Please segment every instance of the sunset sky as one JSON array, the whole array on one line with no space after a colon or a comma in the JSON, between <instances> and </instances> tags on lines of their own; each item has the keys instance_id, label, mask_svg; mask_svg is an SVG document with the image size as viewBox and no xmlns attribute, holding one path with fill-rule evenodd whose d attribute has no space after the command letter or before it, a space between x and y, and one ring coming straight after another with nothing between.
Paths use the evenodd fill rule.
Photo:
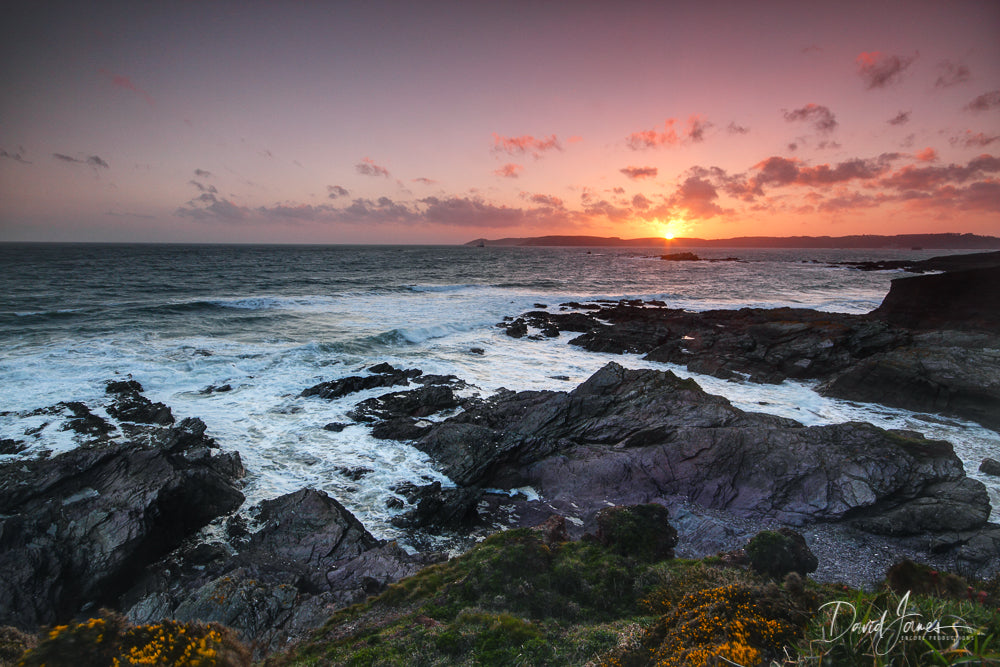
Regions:
<instances>
[{"instance_id":1,"label":"sunset sky","mask_svg":"<svg viewBox=\"0 0 1000 667\"><path fill-rule=\"evenodd\" d=\"M628 238L667 234L715 238L751 235L827 235L955 232L1000 235L1000 1L983 1L700 2L342 2L176 0L168 2L6 2L0 35L0 240L378 243L460 243L479 237L587 234Z\"/></svg>"}]
</instances>

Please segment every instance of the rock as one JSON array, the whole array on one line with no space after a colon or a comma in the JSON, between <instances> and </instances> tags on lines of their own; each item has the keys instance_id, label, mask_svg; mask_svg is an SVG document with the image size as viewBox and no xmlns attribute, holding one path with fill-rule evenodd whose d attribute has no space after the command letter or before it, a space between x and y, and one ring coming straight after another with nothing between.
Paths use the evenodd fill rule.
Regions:
<instances>
[{"instance_id":1,"label":"rock","mask_svg":"<svg viewBox=\"0 0 1000 667\"><path fill-rule=\"evenodd\" d=\"M454 530L471 527L479 522L477 507L481 491L476 487L468 488L457 487L443 488L440 482L436 481L430 484L410 489L406 495L411 504L416 504L414 508L392 519L392 524L402 528L419 528L430 529L435 532L444 529Z\"/></svg>"},{"instance_id":2,"label":"rock","mask_svg":"<svg viewBox=\"0 0 1000 667\"><path fill-rule=\"evenodd\" d=\"M566 518L560 515L551 515L548 519L534 528L541 536L543 543L549 546L569 541L570 539L566 524Z\"/></svg>"},{"instance_id":3,"label":"rock","mask_svg":"<svg viewBox=\"0 0 1000 667\"><path fill-rule=\"evenodd\" d=\"M642 505L609 507L599 511L596 516L597 529L596 538L601 544L612 549L617 553L648 562L670 559L674 558L674 548L677 544L677 531L669 523L669 513L666 507L658 504L644 504Z\"/></svg>"},{"instance_id":4,"label":"rock","mask_svg":"<svg viewBox=\"0 0 1000 667\"><path fill-rule=\"evenodd\" d=\"M24 451L28 448L23 442L11 439L0 439L0 455L13 455Z\"/></svg>"},{"instance_id":5,"label":"rock","mask_svg":"<svg viewBox=\"0 0 1000 667\"><path fill-rule=\"evenodd\" d=\"M398 370L387 364L380 364L369 368L376 374L367 376L350 376L336 380L319 383L302 391L300 396L305 397L316 396L330 400L342 397L348 394L369 389L409 384L410 380L421 375L422 371L416 369Z\"/></svg>"},{"instance_id":6,"label":"rock","mask_svg":"<svg viewBox=\"0 0 1000 667\"><path fill-rule=\"evenodd\" d=\"M700 261L701 258L696 254L689 252L682 252L680 253L667 254L659 256L661 260L676 261Z\"/></svg>"},{"instance_id":7,"label":"rock","mask_svg":"<svg viewBox=\"0 0 1000 667\"><path fill-rule=\"evenodd\" d=\"M114 397L114 402L106 407L109 415L119 420L143 424L166 425L174 423L174 418L169 407L162 403L154 403L140 393L144 389L136 380L107 382L106 393Z\"/></svg>"},{"instance_id":8,"label":"rock","mask_svg":"<svg viewBox=\"0 0 1000 667\"><path fill-rule=\"evenodd\" d=\"M267 652L277 650L321 625L335 610L381 592L388 584L410 575L435 560L436 556L410 556L395 543L376 540L347 509L321 491L305 489L261 503L257 521L263 525L237 548L236 554L220 557L217 551L200 547L179 551L147 571L146 576L126 597L128 618L138 624L161 618L222 622L237 631L243 640L254 644L258 658Z\"/></svg>"},{"instance_id":9,"label":"rock","mask_svg":"<svg viewBox=\"0 0 1000 667\"><path fill-rule=\"evenodd\" d=\"M331 422L324 425L322 429L332 432L341 432L352 424L341 422Z\"/></svg>"},{"instance_id":10,"label":"rock","mask_svg":"<svg viewBox=\"0 0 1000 667\"><path fill-rule=\"evenodd\" d=\"M425 417L441 411L458 407L460 403L453 389L446 385L430 385L411 390L391 393L362 401L355 406L348 414L351 419L364 422L409 417Z\"/></svg>"},{"instance_id":11,"label":"rock","mask_svg":"<svg viewBox=\"0 0 1000 667\"><path fill-rule=\"evenodd\" d=\"M787 573L794 572L803 576L815 571L819 562L807 545L804 537L796 531L786 528L781 528L776 531L761 531L745 546L745 552L753 568L757 571L777 579L783 578Z\"/></svg>"},{"instance_id":12,"label":"rock","mask_svg":"<svg viewBox=\"0 0 1000 667\"><path fill-rule=\"evenodd\" d=\"M115 426L102 418L93 414L85 404L78 402L65 402L58 405L64 407L72 413L72 418L66 420L63 430L72 430L82 435L91 435L103 440L109 434L117 430Z\"/></svg>"},{"instance_id":13,"label":"rock","mask_svg":"<svg viewBox=\"0 0 1000 667\"><path fill-rule=\"evenodd\" d=\"M949 272L941 274L896 279L891 282L890 291L873 315L898 326L916 329L972 329L985 331L1000 332L1000 266Z\"/></svg>"},{"instance_id":14,"label":"rock","mask_svg":"<svg viewBox=\"0 0 1000 667\"><path fill-rule=\"evenodd\" d=\"M979 470L982 473L994 476L1000 476L1000 461L990 458L985 458L980 465Z\"/></svg>"},{"instance_id":15,"label":"rock","mask_svg":"<svg viewBox=\"0 0 1000 667\"><path fill-rule=\"evenodd\" d=\"M627 370L611 362L572 392L505 392L434 426L415 445L440 463L442 471L458 484L502 488L532 487L550 504L573 502L585 514L608 504L640 504L682 496L707 508L726 511L736 516L777 521L794 527L816 522L843 521L878 534L915 535L944 530L977 530L986 523L990 508L985 486L965 477L963 465L947 442L925 440L917 434L888 432L860 422L808 428L790 419L738 410L725 399L705 393L695 382L654 370Z\"/></svg>"},{"instance_id":16,"label":"rock","mask_svg":"<svg viewBox=\"0 0 1000 667\"><path fill-rule=\"evenodd\" d=\"M510 323L503 325L508 336L515 338L520 338L526 335L528 331L527 324L523 318L518 318Z\"/></svg>"},{"instance_id":17,"label":"rock","mask_svg":"<svg viewBox=\"0 0 1000 667\"><path fill-rule=\"evenodd\" d=\"M924 412L937 412L972 420L995 429L1000 428L1000 336L983 333L961 332L923 332L914 335L911 344L873 355L857 362L822 384L817 391L825 395L854 400L872 402Z\"/></svg>"},{"instance_id":18,"label":"rock","mask_svg":"<svg viewBox=\"0 0 1000 667\"><path fill-rule=\"evenodd\" d=\"M34 631L39 625L66 621L85 607L114 604L121 593L132 584L143 567L161 557L213 519L237 508L244 500L237 481L244 474L238 453L218 453L199 420L187 420L174 428L161 427L154 444L121 443L73 450L49 459L24 461L0 466L0 591L0 623ZM125 388L122 412L134 417L130 406L154 406L133 399L134 386ZM146 414L162 413L156 407Z\"/></svg>"}]
</instances>

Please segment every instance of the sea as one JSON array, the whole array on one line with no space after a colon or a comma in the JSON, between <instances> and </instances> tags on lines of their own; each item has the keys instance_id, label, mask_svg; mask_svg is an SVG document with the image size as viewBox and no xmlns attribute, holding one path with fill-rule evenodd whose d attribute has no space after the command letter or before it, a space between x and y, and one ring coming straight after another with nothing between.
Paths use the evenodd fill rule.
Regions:
<instances>
[{"instance_id":1,"label":"sea","mask_svg":"<svg viewBox=\"0 0 1000 667\"><path fill-rule=\"evenodd\" d=\"M885 428L913 430L951 442L970 476L988 484L995 521L1000 519L1000 482L977 471L983 457L1000 457L1000 434L971 422L819 396L813 382L786 381L779 386L727 381L688 372L681 366L645 361L638 356L591 353L568 344L576 333L545 340L512 339L497 323L535 308L600 299L657 299L692 312L721 308L797 306L833 312L866 313L877 307L900 271L859 271L835 263L887 259L919 259L961 251L684 248L706 259L736 257L742 261L698 262L662 261L663 248L89 244L5 244L0 244L0 436L28 445L20 454L0 455L0 462L24 457L51 456L81 445L81 437L37 409L78 400L106 418L105 382L129 377L140 382L149 398L170 405L176 418L200 417L223 450L238 450L246 468L246 506L309 486L326 491L345 505L379 538L403 537L389 521L397 511L386 505L401 482L452 484L426 455L406 443L373 439L367 426L355 423L337 433L322 426L334 422L351 422L346 413L360 401L390 391L381 388L333 400L300 396L303 389L321 382L359 374L378 363L460 377L468 383L467 393L486 396L500 390L571 390L610 360L632 368L657 368L695 379L706 391L724 396L740 409L788 416L808 425L864 420ZM532 489L503 490L531 496ZM229 391L205 391L228 385Z\"/></svg>"}]
</instances>

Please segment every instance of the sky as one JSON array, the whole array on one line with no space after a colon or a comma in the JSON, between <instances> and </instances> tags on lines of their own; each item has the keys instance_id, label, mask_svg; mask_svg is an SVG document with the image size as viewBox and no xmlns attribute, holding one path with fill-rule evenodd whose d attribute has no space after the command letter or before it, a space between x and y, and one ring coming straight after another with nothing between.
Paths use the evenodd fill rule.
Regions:
<instances>
[{"instance_id":1,"label":"sky","mask_svg":"<svg viewBox=\"0 0 1000 667\"><path fill-rule=\"evenodd\" d=\"M350 2L192 0L70 3L6 1L0 36L0 241L367 243L463 243L472 239L569 234L623 237L678 236L707 238L955 232L1000 235L1000 3L995 0L816 1L578 2Z\"/></svg>"}]
</instances>

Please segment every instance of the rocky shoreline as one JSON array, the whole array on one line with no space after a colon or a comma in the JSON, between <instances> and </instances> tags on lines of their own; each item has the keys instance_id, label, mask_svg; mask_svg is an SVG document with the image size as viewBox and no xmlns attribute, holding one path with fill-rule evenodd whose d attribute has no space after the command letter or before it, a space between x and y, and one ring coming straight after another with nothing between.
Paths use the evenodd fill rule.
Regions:
<instances>
[{"instance_id":1,"label":"rocky shoreline","mask_svg":"<svg viewBox=\"0 0 1000 667\"><path fill-rule=\"evenodd\" d=\"M950 444L907 431L887 431L862 422L808 427L790 419L744 411L665 370L629 370L611 362L572 391L502 391L488 398L464 397L462 379L380 364L359 375L303 388L300 400L325 400L383 386L388 393L358 403L349 418L371 426L374 437L407 441L431 456L456 486L434 484L394 489L408 500L394 522L416 536L443 532L457 536L541 523L558 514L566 538L597 532L600 511L610 506L654 503L668 508L679 555L697 557L739 549L760 530L793 527L820 561L814 578L870 586L903 556L984 580L1000 573L1000 526L988 522L991 507L984 485L968 477ZM42 410L81 436L83 447L51 458L9 460L0 467L0 624L31 631L109 607L142 624L165 618L219 622L234 628L259 656L281 649L323 623L333 611L361 600L447 556L436 552L416 553L372 536L338 500L308 488L243 509L241 457L220 450L198 418L176 422L168 406L148 400L138 382L109 381L104 419L83 403L64 403ZM648 359L682 364L692 371L740 381L777 383L787 378L815 378L827 395L953 415L1000 429L999 265L896 280L882 307L867 316L792 309L686 312L655 302L564 304L559 312L537 309L501 324L511 337L551 337L567 331L581 334L569 342L592 351L643 354ZM19 442L3 441L2 452L17 453Z\"/></svg>"}]
</instances>

